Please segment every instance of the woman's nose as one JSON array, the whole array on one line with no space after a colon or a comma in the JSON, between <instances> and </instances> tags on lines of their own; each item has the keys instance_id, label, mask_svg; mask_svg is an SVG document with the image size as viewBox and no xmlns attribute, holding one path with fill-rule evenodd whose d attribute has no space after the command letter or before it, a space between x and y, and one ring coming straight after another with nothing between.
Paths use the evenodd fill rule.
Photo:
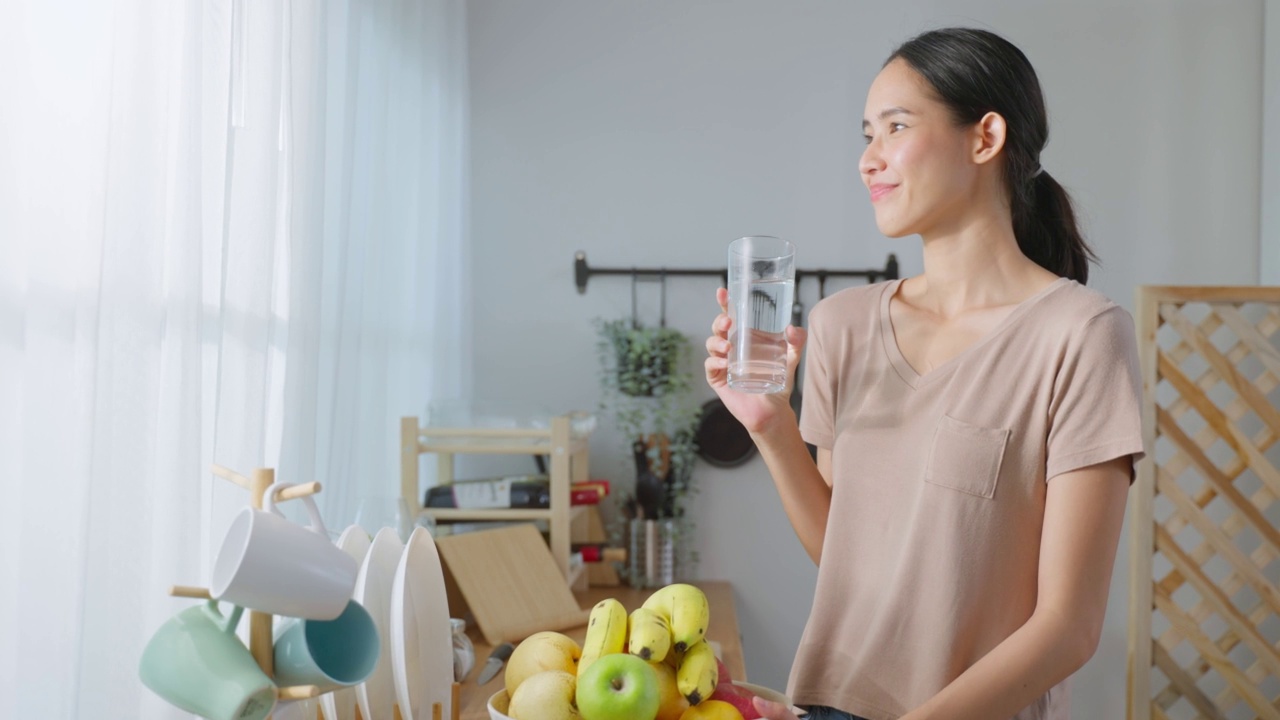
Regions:
<instances>
[{"instance_id":1,"label":"woman's nose","mask_svg":"<svg viewBox=\"0 0 1280 720\"><path fill-rule=\"evenodd\" d=\"M872 174L880 171L884 169L884 163L881 156L877 140L872 139L867 145L860 158L859 165L860 174L867 175Z\"/></svg>"}]
</instances>

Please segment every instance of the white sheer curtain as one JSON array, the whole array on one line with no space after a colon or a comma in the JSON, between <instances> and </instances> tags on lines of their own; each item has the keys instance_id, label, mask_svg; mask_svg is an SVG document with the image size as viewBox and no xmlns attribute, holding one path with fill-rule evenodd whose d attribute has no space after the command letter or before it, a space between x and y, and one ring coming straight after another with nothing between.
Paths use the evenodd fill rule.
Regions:
<instances>
[{"instance_id":1,"label":"white sheer curtain","mask_svg":"<svg viewBox=\"0 0 1280 720\"><path fill-rule=\"evenodd\" d=\"M211 461L239 469L274 466L280 480L324 482L321 509L334 527L350 520L359 497L397 491L397 417L421 413L434 394L455 395L469 386L469 319L466 314L466 40L464 0L80 0L0 0L0 594L0 718L181 718L137 681L137 660L151 631L189 602L166 597L168 583L207 584L211 559L230 516L246 501L242 491L209 476Z\"/></svg>"}]
</instances>

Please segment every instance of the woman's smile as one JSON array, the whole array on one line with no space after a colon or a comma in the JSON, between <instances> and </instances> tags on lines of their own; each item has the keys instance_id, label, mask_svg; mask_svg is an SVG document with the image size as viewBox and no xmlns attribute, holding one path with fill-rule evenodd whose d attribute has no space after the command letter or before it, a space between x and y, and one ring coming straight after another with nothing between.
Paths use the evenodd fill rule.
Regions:
<instances>
[{"instance_id":1,"label":"woman's smile","mask_svg":"<svg viewBox=\"0 0 1280 720\"><path fill-rule=\"evenodd\" d=\"M894 190L898 186L890 184L877 183L869 186L871 202L876 202L884 197Z\"/></svg>"}]
</instances>

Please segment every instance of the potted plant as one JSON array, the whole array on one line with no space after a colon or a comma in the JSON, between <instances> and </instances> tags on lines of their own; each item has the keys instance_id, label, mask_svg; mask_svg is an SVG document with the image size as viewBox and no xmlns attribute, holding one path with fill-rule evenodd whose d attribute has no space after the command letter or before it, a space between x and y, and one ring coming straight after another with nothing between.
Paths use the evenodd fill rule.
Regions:
<instances>
[{"instance_id":1,"label":"potted plant","mask_svg":"<svg viewBox=\"0 0 1280 720\"><path fill-rule=\"evenodd\" d=\"M626 499L625 520L654 520L660 523L662 532L676 552L675 564L685 566L696 562L696 556L681 539L692 531L692 522L685 509L693 491L691 479L697 449L695 440L701 409L693 399L690 341L675 328L645 326L630 319L597 321L601 367L601 410L613 416L617 429L630 445L628 455L635 461L636 492Z\"/></svg>"},{"instance_id":2,"label":"potted plant","mask_svg":"<svg viewBox=\"0 0 1280 720\"><path fill-rule=\"evenodd\" d=\"M688 341L679 331L664 327L646 327L632 320L618 319L598 322L601 338L602 360L606 361L606 372L611 376L605 379L608 389L633 397L652 397L666 394L669 382L681 379L677 367L683 353L687 352Z\"/></svg>"}]
</instances>

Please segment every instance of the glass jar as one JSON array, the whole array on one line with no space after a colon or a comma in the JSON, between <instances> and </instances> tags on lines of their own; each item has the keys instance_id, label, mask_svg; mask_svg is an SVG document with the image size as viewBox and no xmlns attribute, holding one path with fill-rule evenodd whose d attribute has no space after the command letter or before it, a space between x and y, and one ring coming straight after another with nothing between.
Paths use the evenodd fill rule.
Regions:
<instances>
[{"instance_id":1,"label":"glass jar","mask_svg":"<svg viewBox=\"0 0 1280 720\"><path fill-rule=\"evenodd\" d=\"M451 617L452 639L454 663L454 673L455 681L462 682L467 676L475 665L475 652L473 643L466 633L466 620Z\"/></svg>"}]
</instances>

